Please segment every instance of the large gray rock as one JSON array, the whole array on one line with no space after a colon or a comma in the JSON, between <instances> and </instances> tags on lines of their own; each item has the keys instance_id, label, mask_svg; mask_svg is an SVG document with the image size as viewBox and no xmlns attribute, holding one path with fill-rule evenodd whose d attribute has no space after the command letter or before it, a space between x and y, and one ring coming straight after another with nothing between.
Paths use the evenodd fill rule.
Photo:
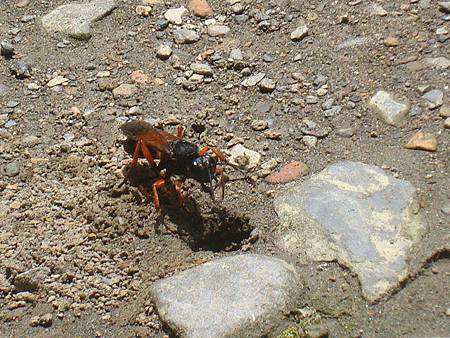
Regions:
<instances>
[{"instance_id":1,"label":"large gray rock","mask_svg":"<svg viewBox=\"0 0 450 338\"><path fill-rule=\"evenodd\" d=\"M116 6L115 1L113 0L95 0L89 3L75 3L63 5L60 6L43 17L42 20L43 27L48 31L53 32L60 32L77 39L84 40L89 39L91 35L90 26L93 22L97 21L109 14Z\"/></svg>"},{"instance_id":2,"label":"large gray rock","mask_svg":"<svg viewBox=\"0 0 450 338\"><path fill-rule=\"evenodd\" d=\"M296 273L292 266L281 260L266 256L245 254L218 259L204 264L157 282L152 287L151 292L161 319L166 324L180 337L202 338L239 337L257 337L272 332L283 319L283 314L289 312L294 304L297 293L302 289Z\"/></svg>"},{"instance_id":3,"label":"large gray rock","mask_svg":"<svg viewBox=\"0 0 450 338\"><path fill-rule=\"evenodd\" d=\"M415 189L411 184L388 175L380 168L356 162L340 162L329 167L303 184L295 184L275 198L274 205L281 222L281 228L277 240L278 246L284 250L312 260L323 261L336 260L356 273L360 281L364 297L371 302L375 302L395 288L408 276L409 270L407 264L409 251L420 239L426 228L418 215Z\"/></svg>"}]
</instances>

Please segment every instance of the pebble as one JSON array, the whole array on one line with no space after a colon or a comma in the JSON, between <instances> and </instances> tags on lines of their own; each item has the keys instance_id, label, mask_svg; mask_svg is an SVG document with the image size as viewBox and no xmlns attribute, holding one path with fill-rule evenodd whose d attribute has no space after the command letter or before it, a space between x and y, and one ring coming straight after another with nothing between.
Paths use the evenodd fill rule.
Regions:
<instances>
[{"instance_id":1,"label":"pebble","mask_svg":"<svg viewBox=\"0 0 450 338\"><path fill-rule=\"evenodd\" d=\"M267 182L275 184L282 183L286 183L295 180L296 178L304 176L308 174L309 170L308 166L301 162L293 161L282 168L280 171L270 174L266 179Z\"/></svg>"},{"instance_id":2,"label":"pebble","mask_svg":"<svg viewBox=\"0 0 450 338\"><path fill-rule=\"evenodd\" d=\"M441 209L441 212L446 215L449 216L450 214L450 203L445 204Z\"/></svg>"},{"instance_id":3,"label":"pebble","mask_svg":"<svg viewBox=\"0 0 450 338\"><path fill-rule=\"evenodd\" d=\"M445 1L447 2L439 2L439 9L445 13L450 13L450 1Z\"/></svg>"},{"instance_id":4,"label":"pebble","mask_svg":"<svg viewBox=\"0 0 450 338\"><path fill-rule=\"evenodd\" d=\"M9 88L5 85L1 83L0 84L0 97L6 96L9 91Z\"/></svg>"},{"instance_id":5,"label":"pebble","mask_svg":"<svg viewBox=\"0 0 450 338\"><path fill-rule=\"evenodd\" d=\"M4 57L5 59L9 59L13 58L15 51L14 53L14 48L12 44L10 42L6 41L2 41L1 43L0 41L0 55Z\"/></svg>"},{"instance_id":6,"label":"pebble","mask_svg":"<svg viewBox=\"0 0 450 338\"><path fill-rule=\"evenodd\" d=\"M76 39L83 40L88 40L91 36L91 23L98 21L113 11L116 6L115 0L95 0L88 3L73 3L62 5L58 7L49 13L43 16L41 21L44 29L51 33L56 32L60 32L68 35Z\"/></svg>"},{"instance_id":7,"label":"pebble","mask_svg":"<svg viewBox=\"0 0 450 338\"><path fill-rule=\"evenodd\" d=\"M189 2L189 6L188 6L190 10L195 16L202 17L202 18L207 17L213 15L213 11L206 0L190 0Z\"/></svg>"},{"instance_id":8,"label":"pebble","mask_svg":"<svg viewBox=\"0 0 450 338\"><path fill-rule=\"evenodd\" d=\"M245 9L243 5L239 2L236 3L231 6L232 13L233 12L235 14L239 15L243 13Z\"/></svg>"},{"instance_id":9,"label":"pebble","mask_svg":"<svg viewBox=\"0 0 450 338\"><path fill-rule=\"evenodd\" d=\"M156 53L157 57L162 60L167 60L172 54L172 49L170 46L166 45L160 45Z\"/></svg>"},{"instance_id":10,"label":"pebble","mask_svg":"<svg viewBox=\"0 0 450 338\"><path fill-rule=\"evenodd\" d=\"M394 36L389 36L384 39L384 45L388 47L395 47L399 45L400 43L400 41L398 37Z\"/></svg>"},{"instance_id":11,"label":"pebble","mask_svg":"<svg viewBox=\"0 0 450 338\"><path fill-rule=\"evenodd\" d=\"M449 68L450 68L450 59L449 59L445 57L438 57L434 58L424 58L423 61L427 64L431 66L432 66L444 69Z\"/></svg>"},{"instance_id":12,"label":"pebble","mask_svg":"<svg viewBox=\"0 0 450 338\"><path fill-rule=\"evenodd\" d=\"M200 39L200 37L195 31L187 29L178 29L173 32L174 39L176 43L181 44L188 44L196 42Z\"/></svg>"},{"instance_id":13,"label":"pebble","mask_svg":"<svg viewBox=\"0 0 450 338\"><path fill-rule=\"evenodd\" d=\"M196 63L192 63L190 66L190 68L194 73L206 76L211 76L213 75L213 71L211 67L207 64Z\"/></svg>"},{"instance_id":14,"label":"pebble","mask_svg":"<svg viewBox=\"0 0 450 338\"><path fill-rule=\"evenodd\" d=\"M53 322L53 317L51 313L46 314L41 316L35 316L30 319L30 326L35 327L37 326L48 327L52 326Z\"/></svg>"},{"instance_id":15,"label":"pebble","mask_svg":"<svg viewBox=\"0 0 450 338\"><path fill-rule=\"evenodd\" d=\"M41 87L40 85L34 82L32 82L28 84L27 87L29 90L36 91L40 89Z\"/></svg>"},{"instance_id":16,"label":"pebble","mask_svg":"<svg viewBox=\"0 0 450 338\"><path fill-rule=\"evenodd\" d=\"M319 325L313 325L309 326L306 330L307 335L305 336L308 338L328 338L329 334L329 330L323 325L317 324Z\"/></svg>"},{"instance_id":17,"label":"pebble","mask_svg":"<svg viewBox=\"0 0 450 338\"><path fill-rule=\"evenodd\" d=\"M269 78L263 78L259 83L259 88L262 93L269 93L273 92L276 86L275 81Z\"/></svg>"},{"instance_id":18,"label":"pebble","mask_svg":"<svg viewBox=\"0 0 450 338\"><path fill-rule=\"evenodd\" d=\"M229 161L234 165L248 169L252 169L259 165L261 158L261 154L255 151L248 149L241 144L234 145L229 151L230 156L229 157Z\"/></svg>"},{"instance_id":19,"label":"pebble","mask_svg":"<svg viewBox=\"0 0 450 338\"><path fill-rule=\"evenodd\" d=\"M251 124L251 128L256 131L262 131L268 128L268 122L265 120L253 120Z\"/></svg>"},{"instance_id":20,"label":"pebble","mask_svg":"<svg viewBox=\"0 0 450 338\"><path fill-rule=\"evenodd\" d=\"M447 117L444 122L444 128L449 129L450 129L450 117Z\"/></svg>"},{"instance_id":21,"label":"pebble","mask_svg":"<svg viewBox=\"0 0 450 338\"><path fill-rule=\"evenodd\" d=\"M159 18L155 24L155 28L157 31L161 31L165 30L168 26L169 25L169 21L163 18Z\"/></svg>"},{"instance_id":22,"label":"pebble","mask_svg":"<svg viewBox=\"0 0 450 338\"><path fill-rule=\"evenodd\" d=\"M431 90L423 95L422 98L427 102L428 108L433 109L440 107L443 103L443 99L444 93L440 90Z\"/></svg>"},{"instance_id":23,"label":"pebble","mask_svg":"<svg viewBox=\"0 0 450 338\"><path fill-rule=\"evenodd\" d=\"M31 68L29 64L23 60L16 60L10 65L9 69L12 75L14 76L18 79L23 79L28 78L31 76L30 72Z\"/></svg>"},{"instance_id":24,"label":"pebble","mask_svg":"<svg viewBox=\"0 0 450 338\"><path fill-rule=\"evenodd\" d=\"M330 98L326 100L321 106L323 110L327 110L332 108L335 102L334 98Z\"/></svg>"},{"instance_id":25,"label":"pebble","mask_svg":"<svg viewBox=\"0 0 450 338\"><path fill-rule=\"evenodd\" d=\"M37 267L24 272L17 275L14 279L13 283L17 291L34 291L38 290L41 285L44 281L50 274L50 269L46 267Z\"/></svg>"},{"instance_id":26,"label":"pebble","mask_svg":"<svg viewBox=\"0 0 450 338\"><path fill-rule=\"evenodd\" d=\"M336 134L341 137L348 138L352 137L353 136L355 132L354 128L349 127L351 128L340 128L336 130Z\"/></svg>"},{"instance_id":27,"label":"pebble","mask_svg":"<svg viewBox=\"0 0 450 338\"><path fill-rule=\"evenodd\" d=\"M131 84L121 84L121 85L113 89L113 96L117 98L119 97L126 98L133 96L137 91L138 90L137 87Z\"/></svg>"},{"instance_id":28,"label":"pebble","mask_svg":"<svg viewBox=\"0 0 450 338\"><path fill-rule=\"evenodd\" d=\"M233 49L232 49L230 53L229 58L234 60L239 61L243 60L243 55L241 49L237 48Z\"/></svg>"},{"instance_id":29,"label":"pebble","mask_svg":"<svg viewBox=\"0 0 450 338\"><path fill-rule=\"evenodd\" d=\"M62 76L56 76L56 77L50 80L47 84L48 87L51 88L52 88L59 85L66 85L69 83L69 79L66 78Z\"/></svg>"},{"instance_id":30,"label":"pebble","mask_svg":"<svg viewBox=\"0 0 450 338\"><path fill-rule=\"evenodd\" d=\"M184 16L187 12L187 9L183 6L182 6L178 8L172 8L167 10L164 14L165 19L166 19L171 23L177 25L181 25L183 21L182 20L183 14Z\"/></svg>"},{"instance_id":31,"label":"pebble","mask_svg":"<svg viewBox=\"0 0 450 338\"><path fill-rule=\"evenodd\" d=\"M378 16L383 17L387 15L389 13L379 4L372 4L370 7L370 14L374 16Z\"/></svg>"},{"instance_id":32,"label":"pebble","mask_svg":"<svg viewBox=\"0 0 450 338\"><path fill-rule=\"evenodd\" d=\"M152 7L148 6L138 5L135 10L137 15L144 17L148 17L151 13L152 9Z\"/></svg>"},{"instance_id":33,"label":"pebble","mask_svg":"<svg viewBox=\"0 0 450 338\"><path fill-rule=\"evenodd\" d=\"M435 152L437 148L437 140L435 136L433 134L425 132L417 132L417 133L413 135L407 143L406 142L405 148L409 149L418 150L422 150L426 151Z\"/></svg>"},{"instance_id":34,"label":"pebble","mask_svg":"<svg viewBox=\"0 0 450 338\"><path fill-rule=\"evenodd\" d=\"M263 80L266 75L265 73L260 72L249 77L242 81L241 84L245 87L252 87L256 85L262 80Z\"/></svg>"},{"instance_id":35,"label":"pebble","mask_svg":"<svg viewBox=\"0 0 450 338\"><path fill-rule=\"evenodd\" d=\"M308 33L308 27L305 25L301 25L303 26L300 26L293 31L290 36L291 40L296 41L300 41L306 37Z\"/></svg>"},{"instance_id":36,"label":"pebble","mask_svg":"<svg viewBox=\"0 0 450 338\"><path fill-rule=\"evenodd\" d=\"M131 76L132 82L141 85L145 85L148 81L148 75L146 75L143 71L139 70L138 70L131 72Z\"/></svg>"},{"instance_id":37,"label":"pebble","mask_svg":"<svg viewBox=\"0 0 450 338\"><path fill-rule=\"evenodd\" d=\"M10 100L6 102L6 107L9 108L13 108L17 107L20 103L18 101L12 100Z\"/></svg>"},{"instance_id":38,"label":"pebble","mask_svg":"<svg viewBox=\"0 0 450 338\"><path fill-rule=\"evenodd\" d=\"M439 116L445 118L446 118L450 117L450 105L442 105L442 106L439 112Z\"/></svg>"},{"instance_id":39,"label":"pebble","mask_svg":"<svg viewBox=\"0 0 450 338\"><path fill-rule=\"evenodd\" d=\"M272 103L268 102L258 102L255 107L257 112L261 114L265 114L270 112L271 111L273 107Z\"/></svg>"},{"instance_id":40,"label":"pebble","mask_svg":"<svg viewBox=\"0 0 450 338\"><path fill-rule=\"evenodd\" d=\"M7 164L6 164L4 169L5 171L6 176L11 177L17 176L19 173L20 172L19 165L17 162L12 162Z\"/></svg>"},{"instance_id":41,"label":"pebble","mask_svg":"<svg viewBox=\"0 0 450 338\"><path fill-rule=\"evenodd\" d=\"M324 111L325 118L326 117L332 117L338 115L342 110L342 106L338 105L332 107L331 108Z\"/></svg>"},{"instance_id":42,"label":"pebble","mask_svg":"<svg viewBox=\"0 0 450 338\"><path fill-rule=\"evenodd\" d=\"M395 126L400 126L404 123L407 116L410 110L411 105L408 101L403 102L397 99L395 99L393 94L383 91L379 91L370 99L369 105L380 117L385 123Z\"/></svg>"},{"instance_id":43,"label":"pebble","mask_svg":"<svg viewBox=\"0 0 450 338\"><path fill-rule=\"evenodd\" d=\"M302 139L306 146L307 145L309 147L314 147L316 146L318 141L317 137L308 135L307 136L303 136L303 138Z\"/></svg>"},{"instance_id":44,"label":"pebble","mask_svg":"<svg viewBox=\"0 0 450 338\"><path fill-rule=\"evenodd\" d=\"M207 29L208 35L212 37L218 37L223 36L229 33L230 29L228 26L222 25L209 25Z\"/></svg>"}]
</instances>

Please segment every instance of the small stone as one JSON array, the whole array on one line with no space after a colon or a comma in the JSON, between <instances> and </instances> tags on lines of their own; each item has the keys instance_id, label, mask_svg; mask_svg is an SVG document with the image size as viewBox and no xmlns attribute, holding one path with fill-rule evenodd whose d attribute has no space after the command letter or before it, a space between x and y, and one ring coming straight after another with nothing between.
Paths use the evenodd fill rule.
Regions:
<instances>
[{"instance_id":1,"label":"small stone","mask_svg":"<svg viewBox=\"0 0 450 338\"><path fill-rule=\"evenodd\" d=\"M450 1L445 1L447 2L439 2L439 8L442 12L446 13L450 13Z\"/></svg>"},{"instance_id":2,"label":"small stone","mask_svg":"<svg viewBox=\"0 0 450 338\"><path fill-rule=\"evenodd\" d=\"M433 109L440 107L443 103L443 99L444 93L440 90L431 90L422 96L423 99L425 99L428 105L428 108Z\"/></svg>"},{"instance_id":3,"label":"small stone","mask_svg":"<svg viewBox=\"0 0 450 338\"><path fill-rule=\"evenodd\" d=\"M314 147L316 146L318 141L317 137L308 135L305 136L304 135L302 139L306 146L307 145L309 147Z\"/></svg>"},{"instance_id":4,"label":"small stone","mask_svg":"<svg viewBox=\"0 0 450 338\"><path fill-rule=\"evenodd\" d=\"M129 84L122 84L114 89L113 90L113 96L117 98L118 97L127 98L133 96L137 91L138 90L136 86Z\"/></svg>"},{"instance_id":5,"label":"small stone","mask_svg":"<svg viewBox=\"0 0 450 338\"><path fill-rule=\"evenodd\" d=\"M20 172L19 165L17 162L12 162L5 165L4 169L6 176L11 177L17 176L19 173Z\"/></svg>"},{"instance_id":6,"label":"small stone","mask_svg":"<svg viewBox=\"0 0 450 338\"><path fill-rule=\"evenodd\" d=\"M374 16L378 16L383 17L387 15L389 13L379 4L372 4L370 7L370 14Z\"/></svg>"},{"instance_id":7,"label":"small stone","mask_svg":"<svg viewBox=\"0 0 450 338\"><path fill-rule=\"evenodd\" d=\"M144 17L148 17L151 13L152 9L152 7L148 6L138 5L135 10L137 15Z\"/></svg>"},{"instance_id":8,"label":"small stone","mask_svg":"<svg viewBox=\"0 0 450 338\"><path fill-rule=\"evenodd\" d=\"M135 71L133 71L131 75L132 82L137 84L144 85L148 82L148 77L143 71L139 70Z\"/></svg>"},{"instance_id":9,"label":"small stone","mask_svg":"<svg viewBox=\"0 0 450 338\"><path fill-rule=\"evenodd\" d=\"M240 49L236 48L237 49L232 49L230 53L229 58L233 59L234 60L239 61L243 60L243 58L242 51Z\"/></svg>"},{"instance_id":10,"label":"small stone","mask_svg":"<svg viewBox=\"0 0 450 338\"><path fill-rule=\"evenodd\" d=\"M437 140L435 136L433 134L424 132L418 132L412 136L405 146L405 148L409 149L418 150L423 150L428 151L435 152L437 148Z\"/></svg>"},{"instance_id":11,"label":"small stone","mask_svg":"<svg viewBox=\"0 0 450 338\"><path fill-rule=\"evenodd\" d=\"M411 105L408 101L402 102L394 98L392 94L384 91L379 91L372 98L369 103L369 106L379 115L382 120L388 124L399 127L404 123L407 116L410 110Z\"/></svg>"},{"instance_id":12,"label":"small stone","mask_svg":"<svg viewBox=\"0 0 450 338\"><path fill-rule=\"evenodd\" d=\"M166 45L160 45L156 53L157 57L162 60L167 60L172 54L172 49L170 46Z\"/></svg>"},{"instance_id":13,"label":"small stone","mask_svg":"<svg viewBox=\"0 0 450 338\"><path fill-rule=\"evenodd\" d=\"M326 100L321 106L323 110L327 110L332 108L335 102L334 98L330 98Z\"/></svg>"},{"instance_id":14,"label":"small stone","mask_svg":"<svg viewBox=\"0 0 450 338\"><path fill-rule=\"evenodd\" d=\"M30 319L30 326L34 327L39 326L46 327L50 327L53 323L53 318L51 313L46 314L41 316L35 316Z\"/></svg>"},{"instance_id":15,"label":"small stone","mask_svg":"<svg viewBox=\"0 0 450 338\"><path fill-rule=\"evenodd\" d=\"M272 103L268 102L258 102L255 107L257 112L261 114L265 114L270 112L271 111L273 107Z\"/></svg>"},{"instance_id":16,"label":"small stone","mask_svg":"<svg viewBox=\"0 0 450 338\"><path fill-rule=\"evenodd\" d=\"M450 117L447 117L444 122L444 128L449 129L450 129Z\"/></svg>"},{"instance_id":17,"label":"small stone","mask_svg":"<svg viewBox=\"0 0 450 338\"><path fill-rule=\"evenodd\" d=\"M444 117L442 118L446 118L450 117L450 105L443 105L440 110L439 112L439 116Z\"/></svg>"},{"instance_id":18,"label":"small stone","mask_svg":"<svg viewBox=\"0 0 450 338\"><path fill-rule=\"evenodd\" d=\"M18 101L12 100L10 100L6 102L6 107L9 108L13 108L17 107L20 103Z\"/></svg>"},{"instance_id":19,"label":"small stone","mask_svg":"<svg viewBox=\"0 0 450 338\"><path fill-rule=\"evenodd\" d=\"M448 318L450 315L450 307L448 308L447 308L445 313ZM450 2L449 4L449 9L450 7Z\"/></svg>"},{"instance_id":20,"label":"small stone","mask_svg":"<svg viewBox=\"0 0 450 338\"><path fill-rule=\"evenodd\" d=\"M239 2L236 3L231 6L232 13L233 12L235 14L239 15L243 13L245 9L243 5Z\"/></svg>"},{"instance_id":21,"label":"small stone","mask_svg":"<svg viewBox=\"0 0 450 338\"><path fill-rule=\"evenodd\" d=\"M213 75L213 71L211 67L207 64L196 63L192 63L190 66L190 68L194 73L206 76L211 76Z\"/></svg>"},{"instance_id":22,"label":"small stone","mask_svg":"<svg viewBox=\"0 0 450 338\"><path fill-rule=\"evenodd\" d=\"M438 57L434 58L424 58L423 61L427 64L431 66L432 66L444 69L450 68L450 59L443 57Z\"/></svg>"},{"instance_id":23,"label":"small stone","mask_svg":"<svg viewBox=\"0 0 450 338\"><path fill-rule=\"evenodd\" d=\"M13 58L15 51L14 53L14 48L12 44L10 42L6 41L2 41L0 44L0 55L4 57L5 59L9 59Z\"/></svg>"},{"instance_id":24,"label":"small stone","mask_svg":"<svg viewBox=\"0 0 450 338\"><path fill-rule=\"evenodd\" d=\"M0 84L0 97L8 96L7 95L9 91L9 88L5 85L1 83Z\"/></svg>"},{"instance_id":25,"label":"small stone","mask_svg":"<svg viewBox=\"0 0 450 338\"><path fill-rule=\"evenodd\" d=\"M384 45L388 47L395 47L399 45L400 44L400 40L395 36L387 36L384 41Z\"/></svg>"},{"instance_id":26,"label":"small stone","mask_svg":"<svg viewBox=\"0 0 450 338\"><path fill-rule=\"evenodd\" d=\"M228 26L222 25L209 25L207 29L208 35L212 37L220 37L225 35L229 33L230 29Z\"/></svg>"},{"instance_id":27,"label":"small stone","mask_svg":"<svg viewBox=\"0 0 450 338\"><path fill-rule=\"evenodd\" d=\"M308 338L328 338L329 334L329 330L325 327L322 325L310 325L306 330L307 335L305 336Z\"/></svg>"},{"instance_id":28,"label":"small stone","mask_svg":"<svg viewBox=\"0 0 450 338\"><path fill-rule=\"evenodd\" d=\"M14 279L14 286L17 291L34 291L38 290L43 281L50 275L50 269L45 267L37 267L39 268L34 268L22 273L18 274Z\"/></svg>"},{"instance_id":29,"label":"small stone","mask_svg":"<svg viewBox=\"0 0 450 338\"><path fill-rule=\"evenodd\" d=\"M187 9L183 6L182 6L178 8L173 8L166 11L164 15L165 19L166 19L171 23L177 25L181 25L182 23L182 16L186 14L187 13Z\"/></svg>"},{"instance_id":30,"label":"small stone","mask_svg":"<svg viewBox=\"0 0 450 338\"><path fill-rule=\"evenodd\" d=\"M166 29L169 25L169 21L163 18L159 18L155 24L155 29L158 31L162 31Z\"/></svg>"},{"instance_id":31,"label":"small stone","mask_svg":"<svg viewBox=\"0 0 450 338\"><path fill-rule=\"evenodd\" d=\"M275 184L282 183L286 183L294 180L299 177L307 175L309 171L309 169L307 165L301 162L293 161L282 168L280 171L273 173L266 178L267 182Z\"/></svg>"},{"instance_id":32,"label":"small stone","mask_svg":"<svg viewBox=\"0 0 450 338\"><path fill-rule=\"evenodd\" d=\"M294 30L291 34L290 36L291 40L296 41L300 41L306 37L308 33L308 28L306 25L302 25Z\"/></svg>"},{"instance_id":33,"label":"small stone","mask_svg":"<svg viewBox=\"0 0 450 338\"><path fill-rule=\"evenodd\" d=\"M187 29L178 29L173 32L174 39L176 43L181 44L188 44L196 42L200 39L200 37L195 31Z\"/></svg>"},{"instance_id":34,"label":"small stone","mask_svg":"<svg viewBox=\"0 0 450 338\"><path fill-rule=\"evenodd\" d=\"M231 148L229 152L230 154L229 160L232 164L243 167L247 169L252 169L256 167L260 162L261 158L261 154L255 151L245 148L242 144L237 144Z\"/></svg>"},{"instance_id":35,"label":"small stone","mask_svg":"<svg viewBox=\"0 0 450 338\"><path fill-rule=\"evenodd\" d=\"M268 78L264 78L259 84L259 88L262 93L269 93L273 92L276 86L275 82L272 79Z\"/></svg>"},{"instance_id":36,"label":"small stone","mask_svg":"<svg viewBox=\"0 0 450 338\"><path fill-rule=\"evenodd\" d=\"M91 35L90 27L92 23L101 19L113 11L116 5L114 0L95 0L91 2L82 4L77 3L62 5L58 7L46 15L42 17L42 24L45 29L50 32L61 32L70 36L76 39L85 40L89 39Z\"/></svg>"},{"instance_id":37,"label":"small stone","mask_svg":"<svg viewBox=\"0 0 450 338\"><path fill-rule=\"evenodd\" d=\"M190 0L189 3L189 9L194 16L203 17L201 18L207 17L213 15L213 11L206 0Z\"/></svg>"},{"instance_id":38,"label":"small stone","mask_svg":"<svg viewBox=\"0 0 450 338\"><path fill-rule=\"evenodd\" d=\"M22 60L16 60L10 65L9 69L12 75L16 77L18 79L23 79L28 78L31 76L30 71L31 67L28 63Z\"/></svg>"},{"instance_id":39,"label":"small stone","mask_svg":"<svg viewBox=\"0 0 450 338\"><path fill-rule=\"evenodd\" d=\"M251 125L251 128L256 131L262 131L268 128L268 122L264 120L254 120Z\"/></svg>"},{"instance_id":40,"label":"small stone","mask_svg":"<svg viewBox=\"0 0 450 338\"><path fill-rule=\"evenodd\" d=\"M30 0L19 0L16 4L17 7L19 8L23 8L28 6L30 2Z\"/></svg>"},{"instance_id":41,"label":"small stone","mask_svg":"<svg viewBox=\"0 0 450 338\"><path fill-rule=\"evenodd\" d=\"M261 72L247 78L240 83L245 87L252 87L256 85L264 78L266 74Z\"/></svg>"},{"instance_id":42,"label":"small stone","mask_svg":"<svg viewBox=\"0 0 450 338\"><path fill-rule=\"evenodd\" d=\"M355 131L354 130L353 128L341 128L336 130L336 134L341 137L348 138L349 138L353 136Z\"/></svg>"},{"instance_id":43,"label":"small stone","mask_svg":"<svg viewBox=\"0 0 450 338\"><path fill-rule=\"evenodd\" d=\"M342 106L338 105L332 107L331 108L324 111L324 113L325 117L332 117L338 115L342 110Z\"/></svg>"},{"instance_id":44,"label":"small stone","mask_svg":"<svg viewBox=\"0 0 450 338\"><path fill-rule=\"evenodd\" d=\"M69 79L66 78L62 76L56 76L56 77L50 80L47 84L48 87L51 88L55 87L56 86L62 85L66 85L69 83Z\"/></svg>"}]
</instances>

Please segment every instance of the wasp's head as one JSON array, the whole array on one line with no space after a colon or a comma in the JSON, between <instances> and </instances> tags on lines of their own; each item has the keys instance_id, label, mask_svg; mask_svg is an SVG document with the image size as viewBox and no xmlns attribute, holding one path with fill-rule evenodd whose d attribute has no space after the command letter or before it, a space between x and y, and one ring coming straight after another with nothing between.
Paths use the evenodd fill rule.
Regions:
<instances>
[{"instance_id":1,"label":"wasp's head","mask_svg":"<svg viewBox=\"0 0 450 338\"><path fill-rule=\"evenodd\" d=\"M208 184L208 189L211 196L214 200L213 188L213 184L212 182L217 180L216 173L217 160L209 154L205 154L196 158L192 161L191 172L191 177L199 182L203 184Z\"/></svg>"}]
</instances>

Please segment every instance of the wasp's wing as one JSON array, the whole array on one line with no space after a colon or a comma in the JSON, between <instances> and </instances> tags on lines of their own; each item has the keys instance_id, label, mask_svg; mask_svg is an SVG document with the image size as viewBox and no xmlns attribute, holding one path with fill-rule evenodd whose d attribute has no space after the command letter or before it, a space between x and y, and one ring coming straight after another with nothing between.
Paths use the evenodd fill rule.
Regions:
<instances>
[{"instance_id":1,"label":"wasp's wing","mask_svg":"<svg viewBox=\"0 0 450 338\"><path fill-rule=\"evenodd\" d=\"M151 124L144 121L133 121L125 123L120 127L125 136L134 141L143 140L149 148L154 149L162 153L169 153L169 143L177 138L176 136L162 130L153 127Z\"/></svg>"}]
</instances>

